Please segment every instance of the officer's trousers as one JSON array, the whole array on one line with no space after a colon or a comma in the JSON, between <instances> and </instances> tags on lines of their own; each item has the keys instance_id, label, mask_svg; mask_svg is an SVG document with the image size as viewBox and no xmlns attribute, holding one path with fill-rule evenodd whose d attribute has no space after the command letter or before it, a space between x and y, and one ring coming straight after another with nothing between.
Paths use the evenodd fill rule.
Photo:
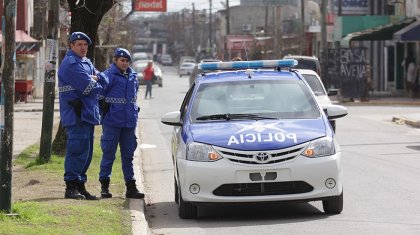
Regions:
<instances>
[{"instance_id":1,"label":"officer's trousers","mask_svg":"<svg viewBox=\"0 0 420 235\"><path fill-rule=\"evenodd\" d=\"M94 125L84 122L79 122L77 125L66 127L67 137L66 151L66 155L64 165L64 181L74 181L85 182L87 181L87 177L86 173L90 165L92 158L93 151L94 133Z\"/></svg>"},{"instance_id":2,"label":"officer's trousers","mask_svg":"<svg viewBox=\"0 0 420 235\"><path fill-rule=\"evenodd\" d=\"M122 170L126 181L134 180L133 159L134 152L137 146L137 139L135 133L135 128L124 128L107 126L103 125L103 134L101 138L101 146L103 154L100 166L99 180L106 180L111 178L112 168L114 161L116 157L116 151L119 143L121 156L122 166Z\"/></svg>"}]
</instances>

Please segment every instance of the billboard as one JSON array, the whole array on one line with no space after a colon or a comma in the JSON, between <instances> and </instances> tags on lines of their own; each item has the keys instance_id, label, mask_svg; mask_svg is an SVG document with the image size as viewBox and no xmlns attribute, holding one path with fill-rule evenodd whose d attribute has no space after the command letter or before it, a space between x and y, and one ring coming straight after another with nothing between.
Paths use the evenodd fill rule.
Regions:
<instances>
[{"instance_id":1,"label":"billboard","mask_svg":"<svg viewBox=\"0 0 420 235\"><path fill-rule=\"evenodd\" d=\"M159 12L166 12L167 10L167 4L166 0L134 0L134 10L136 11Z\"/></svg>"},{"instance_id":2,"label":"billboard","mask_svg":"<svg viewBox=\"0 0 420 235\"><path fill-rule=\"evenodd\" d=\"M345 15L368 15L369 13L369 2L368 0L334 0L334 13L338 15L338 11L339 3L341 1L342 10L342 14Z\"/></svg>"}]
</instances>

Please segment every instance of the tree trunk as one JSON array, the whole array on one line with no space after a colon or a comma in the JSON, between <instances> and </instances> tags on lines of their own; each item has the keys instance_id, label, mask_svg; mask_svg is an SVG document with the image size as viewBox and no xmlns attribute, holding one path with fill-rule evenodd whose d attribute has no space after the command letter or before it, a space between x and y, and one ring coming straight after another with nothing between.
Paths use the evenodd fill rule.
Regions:
<instances>
[{"instance_id":1,"label":"tree trunk","mask_svg":"<svg viewBox=\"0 0 420 235\"><path fill-rule=\"evenodd\" d=\"M88 49L87 57L94 63L95 61L95 47L97 39L97 33L99 25L103 17L113 6L117 2L114 0L67 0L68 5L70 9L71 15L71 32L69 33L80 31L85 33L89 36L92 41L92 45ZM65 131L62 127L60 121L59 129L57 132L55 139L53 143L53 152L59 151L64 154L66 146L66 135Z\"/></svg>"}]
</instances>

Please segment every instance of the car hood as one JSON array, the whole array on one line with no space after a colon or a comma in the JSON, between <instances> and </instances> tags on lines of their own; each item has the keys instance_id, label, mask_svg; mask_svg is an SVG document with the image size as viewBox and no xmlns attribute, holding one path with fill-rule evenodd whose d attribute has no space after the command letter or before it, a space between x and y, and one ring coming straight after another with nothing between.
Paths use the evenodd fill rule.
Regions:
<instances>
[{"instance_id":1,"label":"car hood","mask_svg":"<svg viewBox=\"0 0 420 235\"><path fill-rule=\"evenodd\" d=\"M238 150L268 150L285 148L296 145L325 136L326 134L325 124L321 118L317 119L303 120L271 120L249 121L234 121L218 122L198 123L190 124L189 129L193 141Z\"/></svg>"}]
</instances>

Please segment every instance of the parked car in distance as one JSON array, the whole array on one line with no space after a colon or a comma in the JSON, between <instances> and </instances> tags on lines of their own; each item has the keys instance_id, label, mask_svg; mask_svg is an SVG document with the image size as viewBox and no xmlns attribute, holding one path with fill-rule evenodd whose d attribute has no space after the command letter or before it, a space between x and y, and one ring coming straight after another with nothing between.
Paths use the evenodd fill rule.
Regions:
<instances>
[{"instance_id":1,"label":"parked car in distance","mask_svg":"<svg viewBox=\"0 0 420 235\"><path fill-rule=\"evenodd\" d=\"M143 78L143 71L144 69L147 65L147 60L144 64L143 60L132 64L132 68L137 72L137 78L139 82L140 85L145 85L145 82ZM154 64L153 65L154 69L157 79L152 81L153 84L157 84L160 87L164 86L163 85L163 74L161 69L158 65Z\"/></svg>"},{"instance_id":2,"label":"parked car in distance","mask_svg":"<svg viewBox=\"0 0 420 235\"><path fill-rule=\"evenodd\" d=\"M132 54L132 59L133 63L137 61L146 61L146 63L149 59L150 61L150 59L146 52L137 52Z\"/></svg>"},{"instance_id":3,"label":"parked car in distance","mask_svg":"<svg viewBox=\"0 0 420 235\"><path fill-rule=\"evenodd\" d=\"M187 76L191 75L194 69L194 68L196 65L195 63L183 62L185 63L181 64L179 71L179 76L182 77L184 75L189 75Z\"/></svg>"},{"instance_id":4,"label":"parked car in distance","mask_svg":"<svg viewBox=\"0 0 420 235\"><path fill-rule=\"evenodd\" d=\"M172 65L173 63L173 61L171 55L167 54L163 54L162 56L161 54L160 61L162 65Z\"/></svg>"},{"instance_id":5,"label":"parked car in distance","mask_svg":"<svg viewBox=\"0 0 420 235\"><path fill-rule=\"evenodd\" d=\"M298 69L309 69L314 71L318 74L321 75L321 68L320 63L317 57L313 56L293 55L289 55L291 54L284 56L283 60L284 59L294 59L298 61L298 65L295 67L293 68Z\"/></svg>"},{"instance_id":6,"label":"parked car in distance","mask_svg":"<svg viewBox=\"0 0 420 235\"><path fill-rule=\"evenodd\" d=\"M309 85L316 97L316 99L321 106L324 111L328 106L332 104L332 102L329 96L337 95L337 93L338 93L336 89L330 90L327 94L327 92L320 77L315 71L307 69L297 69L298 72L302 75L305 80ZM329 120L330 123L334 131L336 131L336 125L335 120Z\"/></svg>"},{"instance_id":7,"label":"parked car in distance","mask_svg":"<svg viewBox=\"0 0 420 235\"><path fill-rule=\"evenodd\" d=\"M180 67L182 63L187 62L192 63L196 63L196 61L194 57L192 56L181 56L179 62L179 66L177 67Z\"/></svg>"}]
</instances>

